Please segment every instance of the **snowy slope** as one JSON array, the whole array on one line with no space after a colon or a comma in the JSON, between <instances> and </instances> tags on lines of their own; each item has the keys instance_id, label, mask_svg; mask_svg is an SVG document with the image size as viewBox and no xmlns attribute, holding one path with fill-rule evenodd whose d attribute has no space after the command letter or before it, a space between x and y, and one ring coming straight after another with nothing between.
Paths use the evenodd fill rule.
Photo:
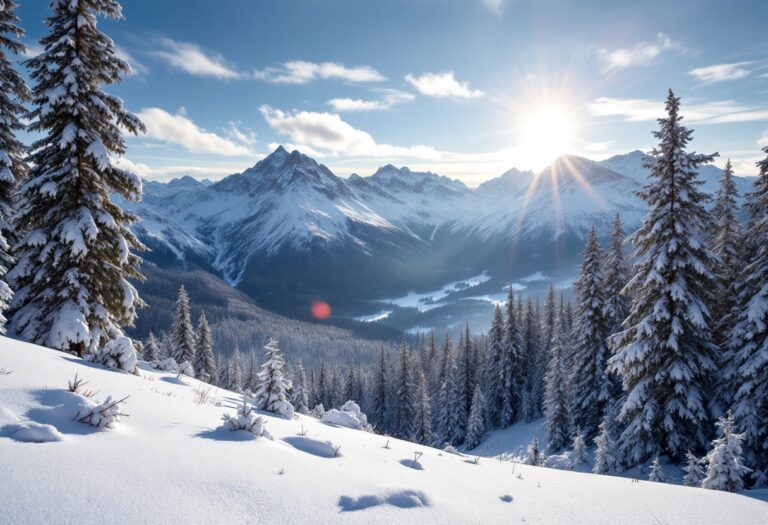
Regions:
<instances>
[{"instance_id":1,"label":"snowy slope","mask_svg":"<svg viewBox=\"0 0 768 525\"><path fill-rule=\"evenodd\" d=\"M65 523L425 523L506 523L517 522L587 524L631 523L708 524L724 523L765 524L768 504L739 495L547 469L485 459L474 465L470 459L396 440L390 440L360 431L333 427L305 417L290 421L268 416L267 428L275 439L249 439L247 434L216 430L223 412L232 412L237 396L220 390L214 394L222 406L195 403L196 380L143 370L140 378L82 362L65 354L0 338L0 368L12 369L12 373L0 376L0 469L4 481L0 496L0 522L10 524ZM71 420L81 401L63 387L77 373L99 397L130 395L123 419L114 430L98 430ZM15 420L55 425L64 441L41 443L20 442ZM417 468L409 468L415 450L424 452ZM332 446L340 446L341 457L332 457Z\"/></svg>"}]
</instances>

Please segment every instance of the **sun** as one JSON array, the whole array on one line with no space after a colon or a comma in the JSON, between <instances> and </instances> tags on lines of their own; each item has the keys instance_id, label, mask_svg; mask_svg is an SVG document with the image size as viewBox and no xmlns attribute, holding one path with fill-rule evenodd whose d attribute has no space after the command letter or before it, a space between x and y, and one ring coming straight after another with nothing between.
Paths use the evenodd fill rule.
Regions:
<instances>
[{"instance_id":1,"label":"sun","mask_svg":"<svg viewBox=\"0 0 768 525\"><path fill-rule=\"evenodd\" d=\"M526 110L521 114L518 130L522 155L524 156L528 165L535 169L541 169L552 163L559 156L573 151L575 123L571 112L563 105L556 103L543 103Z\"/></svg>"}]
</instances>

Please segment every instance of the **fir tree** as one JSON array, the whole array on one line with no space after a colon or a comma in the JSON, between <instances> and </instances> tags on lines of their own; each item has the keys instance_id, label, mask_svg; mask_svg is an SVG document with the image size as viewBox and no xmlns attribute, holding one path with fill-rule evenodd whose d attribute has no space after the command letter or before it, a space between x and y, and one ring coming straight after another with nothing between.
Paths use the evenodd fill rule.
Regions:
<instances>
[{"instance_id":1,"label":"fir tree","mask_svg":"<svg viewBox=\"0 0 768 525\"><path fill-rule=\"evenodd\" d=\"M656 456L651 464L651 468L649 474L649 481L654 482L665 482L665 478L660 461L659 456Z\"/></svg>"},{"instance_id":2,"label":"fir tree","mask_svg":"<svg viewBox=\"0 0 768 525\"><path fill-rule=\"evenodd\" d=\"M394 415L394 424L396 435L403 439L412 440L415 432L414 424L416 411L415 392L413 381L412 361L409 348L406 340L404 339L400 347L398 371L396 381L396 385Z\"/></svg>"},{"instance_id":3,"label":"fir tree","mask_svg":"<svg viewBox=\"0 0 768 525\"><path fill-rule=\"evenodd\" d=\"M549 356L549 361L545 378L546 385L544 407L545 427L547 438L547 449L550 453L562 450L567 444L570 425L566 373L563 356L564 350L562 346L562 330L556 328Z\"/></svg>"},{"instance_id":4,"label":"fir tree","mask_svg":"<svg viewBox=\"0 0 768 525\"><path fill-rule=\"evenodd\" d=\"M502 357L498 371L501 377L501 392L500 423L502 427L508 426L515 421L520 418L522 410L522 392L525 383L524 370L524 353L521 329L516 310L512 286L509 287L506 308L506 319L504 335L504 341Z\"/></svg>"},{"instance_id":5,"label":"fir tree","mask_svg":"<svg viewBox=\"0 0 768 525\"><path fill-rule=\"evenodd\" d=\"M541 450L539 446L538 440L534 437L529 444L526 451L526 463L535 466L539 466L543 464L544 460L544 455Z\"/></svg>"},{"instance_id":6,"label":"fir tree","mask_svg":"<svg viewBox=\"0 0 768 525\"><path fill-rule=\"evenodd\" d=\"M374 373L373 394L371 417L377 429L382 432L388 430L387 391L387 369L386 356L383 347L380 351L378 367Z\"/></svg>"},{"instance_id":7,"label":"fir tree","mask_svg":"<svg viewBox=\"0 0 768 525\"><path fill-rule=\"evenodd\" d=\"M182 285L179 290L176 305L175 317L172 334L173 358L180 364L186 362L193 363L195 359L195 336L190 313L189 299L185 287Z\"/></svg>"},{"instance_id":8,"label":"fir tree","mask_svg":"<svg viewBox=\"0 0 768 525\"><path fill-rule=\"evenodd\" d=\"M609 384L606 372L608 357L608 350L606 340L608 336L608 326L604 316L605 310L602 267L604 256L598 242L596 229L593 227L588 236L583 254L580 276L576 284L577 301L574 354L572 358L571 387L571 398L573 402L571 409L572 423L582 429L586 440L591 441L597 433L597 427L602 419L605 406L610 399Z\"/></svg>"},{"instance_id":9,"label":"fir tree","mask_svg":"<svg viewBox=\"0 0 768 525\"><path fill-rule=\"evenodd\" d=\"M414 441L420 444L427 445L432 445L434 437L432 432L431 411L431 402L427 382L423 370L418 370L418 380L416 414L414 436Z\"/></svg>"},{"instance_id":10,"label":"fir tree","mask_svg":"<svg viewBox=\"0 0 768 525\"><path fill-rule=\"evenodd\" d=\"M711 249L718 259L715 269L719 283L719 292L712 305L712 314L713 324L717 329L717 333L725 334L729 332L731 328L728 317L735 305L735 294L733 286L743 267L740 255L741 229L736 217L738 211L737 200L739 196L733 177L733 169L729 158L721 175L712 213L712 229L710 237Z\"/></svg>"},{"instance_id":11,"label":"fir tree","mask_svg":"<svg viewBox=\"0 0 768 525\"><path fill-rule=\"evenodd\" d=\"M733 397L733 415L744 435L746 460L752 471L751 480L754 485L762 487L768 485L768 353L766 349L768 342L768 235L768 157L758 162L759 174L754 183L754 190L747 195L745 206L749 214L744 240L744 259L746 263L737 289L738 293L734 327L727 345L729 363L724 373L728 391ZM768 154L768 145L762 151Z\"/></svg>"},{"instance_id":12,"label":"fir tree","mask_svg":"<svg viewBox=\"0 0 768 525\"><path fill-rule=\"evenodd\" d=\"M613 223L610 239L610 248L606 256L606 262L604 268L604 316L607 326L609 336L619 333L622 329L622 324L629 314L630 306L630 300L624 289L628 281L629 267L624 246L624 236L622 221L619 213L617 213ZM620 378L609 370L605 370L608 377L611 398L611 402L623 404L621 383ZM614 349L610 337L607 342L609 349L609 358L613 353Z\"/></svg>"},{"instance_id":13,"label":"fir tree","mask_svg":"<svg viewBox=\"0 0 768 525\"><path fill-rule=\"evenodd\" d=\"M465 441L465 445L467 449L473 449L480 443L485 432L484 411L485 413L485 400L480 385L477 385L473 396L473 400L467 426L467 431Z\"/></svg>"},{"instance_id":14,"label":"fir tree","mask_svg":"<svg viewBox=\"0 0 768 525\"><path fill-rule=\"evenodd\" d=\"M227 376L228 382L227 386L232 392L240 393L243 391L242 378L241 354L239 348L236 347L233 354L232 358L229 363Z\"/></svg>"},{"instance_id":15,"label":"fir tree","mask_svg":"<svg viewBox=\"0 0 768 525\"><path fill-rule=\"evenodd\" d=\"M494 311L494 315L489 335L490 342L484 375L483 385L485 389L486 409L486 416L489 426L508 426L512 419L512 407L508 398L504 407L506 371L504 369L504 336L505 328L501 310L498 304Z\"/></svg>"},{"instance_id":16,"label":"fir tree","mask_svg":"<svg viewBox=\"0 0 768 525\"><path fill-rule=\"evenodd\" d=\"M708 418L706 407L706 392L713 380L716 346L712 343L707 306L713 286L712 255L701 243L707 221L703 204L705 197L698 189L697 169L714 157L684 151L693 133L680 124L679 101L670 91L666 104L668 117L659 120L661 129L653 134L661 141L647 164L652 181L639 196L651 207L642 225L632 237L636 264L633 277L628 285L633 301L625 331L618 335L618 352L610 359L613 371L621 375L627 395L620 417L627 425L619 440L620 449L630 464L636 464L655 454L666 454L679 460L687 450L703 446L705 439L704 426Z\"/></svg>"},{"instance_id":17,"label":"fir tree","mask_svg":"<svg viewBox=\"0 0 768 525\"><path fill-rule=\"evenodd\" d=\"M293 394L292 403L299 414L307 414L309 411L309 399L307 378L301 361L299 361L295 367L293 380L292 384L293 388Z\"/></svg>"},{"instance_id":18,"label":"fir tree","mask_svg":"<svg viewBox=\"0 0 768 525\"><path fill-rule=\"evenodd\" d=\"M197 334L194 368L196 377L204 382L214 383L218 380L216 376L218 371L213 350L213 338L203 310L200 316Z\"/></svg>"},{"instance_id":19,"label":"fir tree","mask_svg":"<svg viewBox=\"0 0 768 525\"><path fill-rule=\"evenodd\" d=\"M582 464L586 464L588 460L587 455L587 448L583 433L581 429L577 427L571 443L573 464L577 465Z\"/></svg>"},{"instance_id":20,"label":"fir tree","mask_svg":"<svg viewBox=\"0 0 768 525\"><path fill-rule=\"evenodd\" d=\"M725 416L720 418L716 425L719 429L720 436L713 441L713 447L707 456L708 467L706 476L702 481L703 488L733 492L742 490L744 486L744 477L752 470L743 464L743 457L742 445L743 435L735 433L733 416L730 412Z\"/></svg>"},{"instance_id":21,"label":"fir tree","mask_svg":"<svg viewBox=\"0 0 768 525\"><path fill-rule=\"evenodd\" d=\"M125 110L120 99L101 90L102 85L117 83L131 68L118 57L112 40L97 29L97 17L122 18L121 6L114 0L52 0L52 14L46 20L50 32L40 40L44 52L27 61L34 83L30 131L42 135L31 147L29 178L21 185L18 224L23 224L25 232L14 249L17 262L7 276L16 293L11 305L13 331L27 341L74 353L93 360L105 355L100 350L124 337L122 327L133 326L137 308L144 305L130 279L142 280L139 267L142 260L132 252L145 248L128 228L136 219L110 200L113 194L131 202L140 200L142 189L140 178L113 165L110 155L122 155L125 151L122 129L135 134L145 129L139 119ZM6 11L5 24L12 20Z\"/></svg>"},{"instance_id":22,"label":"fir tree","mask_svg":"<svg viewBox=\"0 0 768 525\"><path fill-rule=\"evenodd\" d=\"M592 472L598 474L610 474L618 471L619 466L615 441L610 430L611 426L604 420L599 427L599 432L594 441L596 447L595 454L595 461Z\"/></svg>"},{"instance_id":23,"label":"fir tree","mask_svg":"<svg viewBox=\"0 0 768 525\"><path fill-rule=\"evenodd\" d=\"M254 401L257 408L282 415L287 418L292 418L294 411L294 406L288 401L287 392L291 387L291 382L284 375L284 360L280 351L277 340L270 338L264 348L266 358L257 377L256 389L254 395Z\"/></svg>"},{"instance_id":24,"label":"fir tree","mask_svg":"<svg viewBox=\"0 0 768 525\"><path fill-rule=\"evenodd\" d=\"M144 346L143 359L148 362L151 362L159 360L161 355L160 351L159 344L153 332L150 332L147 340Z\"/></svg>"},{"instance_id":25,"label":"fir tree","mask_svg":"<svg viewBox=\"0 0 768 525\"><path fill-rule=\"evenodd\" d=\"M26 49L20 39L25 32L18 26L19 20L15 13L19 4L6 0L0 7L0 335L5 334L6 321L4 314L12 298L12 291L5 279L6 272L13 264L12 248L18 240L19 224L13 224L16 204L15 193L19 184L26 178L28 168L24 160L25 148L16 137L16 132L25 129L20 119L26 112L22 104L30 99L29 90L20 74L16 71L8 57L8 54L22 55Z\"/></svg>"},{"instance_id":26,"label":"fir tree","mask_svg":"<svg viewBox=\"0 0 768 525\"><path fill-rule=\"evenodd\" d=\"M702 459L697 457L689 451L686 453L686 466L681 468L685 473L683 480L683 485L693 487L700 487L705 475L704 469L702 467Z\"/></svg>"},{"instance_id":27,"label":"fir tree","mask_svg":"<svg viewBox=\"0 0 768 525\"><path fill-rule=\"evenodd\" d=\"M461 334L456 357L455 393L457 404L457 412L456 416L459 423L459 433L460 437L459 441L463 441L464 436L466 432L466 427L474 389L474 383L473 379L474 375L472 357L472 344L468 325Z\"/></svg>"}]
</instances>

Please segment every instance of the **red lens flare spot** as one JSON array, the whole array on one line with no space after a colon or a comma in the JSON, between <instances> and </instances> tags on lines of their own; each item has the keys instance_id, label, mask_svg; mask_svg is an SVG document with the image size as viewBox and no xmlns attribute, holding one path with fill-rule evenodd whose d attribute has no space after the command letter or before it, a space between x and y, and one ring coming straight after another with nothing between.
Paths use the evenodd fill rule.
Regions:
<instances>
[{"instance_id":1,"label":"red lens flare spot","mask_svg":"<svg viewBox=\"0 0 768 525\"><path fill-rule=\"evenodd\" d=\"M331 309L330 305L326 302L321 300L316 300L312 302L311 309L311 313L314 318L318 320L324 320L330 317L331 313Z\"/></svg>"}]
</instances>

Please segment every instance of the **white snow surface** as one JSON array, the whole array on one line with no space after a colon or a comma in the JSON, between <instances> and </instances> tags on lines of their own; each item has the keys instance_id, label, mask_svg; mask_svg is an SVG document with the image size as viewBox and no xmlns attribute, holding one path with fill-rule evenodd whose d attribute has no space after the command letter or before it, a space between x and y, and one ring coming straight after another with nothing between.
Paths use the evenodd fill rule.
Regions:
<instances>
[{"instance_id":1,"label":"white snow surface","mask_svg":"<svg viewBox=\"0 0 768 525\"><path fill-rule=\"evenodd\" d=\"M47 523L216 523L305 524L358 523L483 524L500 523L637 524L660 523L677 524L766 523L768 504L753 498L722 492L521 465L485 458L475 465L469 458L393 439L368 433L326 425L303 415L291 421L262 412L273 438L243 439L242 433L219 429L222 412L233 412L241 397L221 389L212 393L216 403L196 403L201 384L195 379L142 369L139 377L82 361L69 355L0 337L0 366L14 370L0 378L0 472L4 481L0 493L0 522L17 525ZM81 397L66 391L66 383L77 373L101 398L130 396L122 410L127 415L111 429L102 429L71 421ZM54 426L64 437L64 441L43 443L19 442L5 428L25 421ZM408 466L416 451L424 452L419 461L422 471Z\"/></svg>"}]
</instances>

